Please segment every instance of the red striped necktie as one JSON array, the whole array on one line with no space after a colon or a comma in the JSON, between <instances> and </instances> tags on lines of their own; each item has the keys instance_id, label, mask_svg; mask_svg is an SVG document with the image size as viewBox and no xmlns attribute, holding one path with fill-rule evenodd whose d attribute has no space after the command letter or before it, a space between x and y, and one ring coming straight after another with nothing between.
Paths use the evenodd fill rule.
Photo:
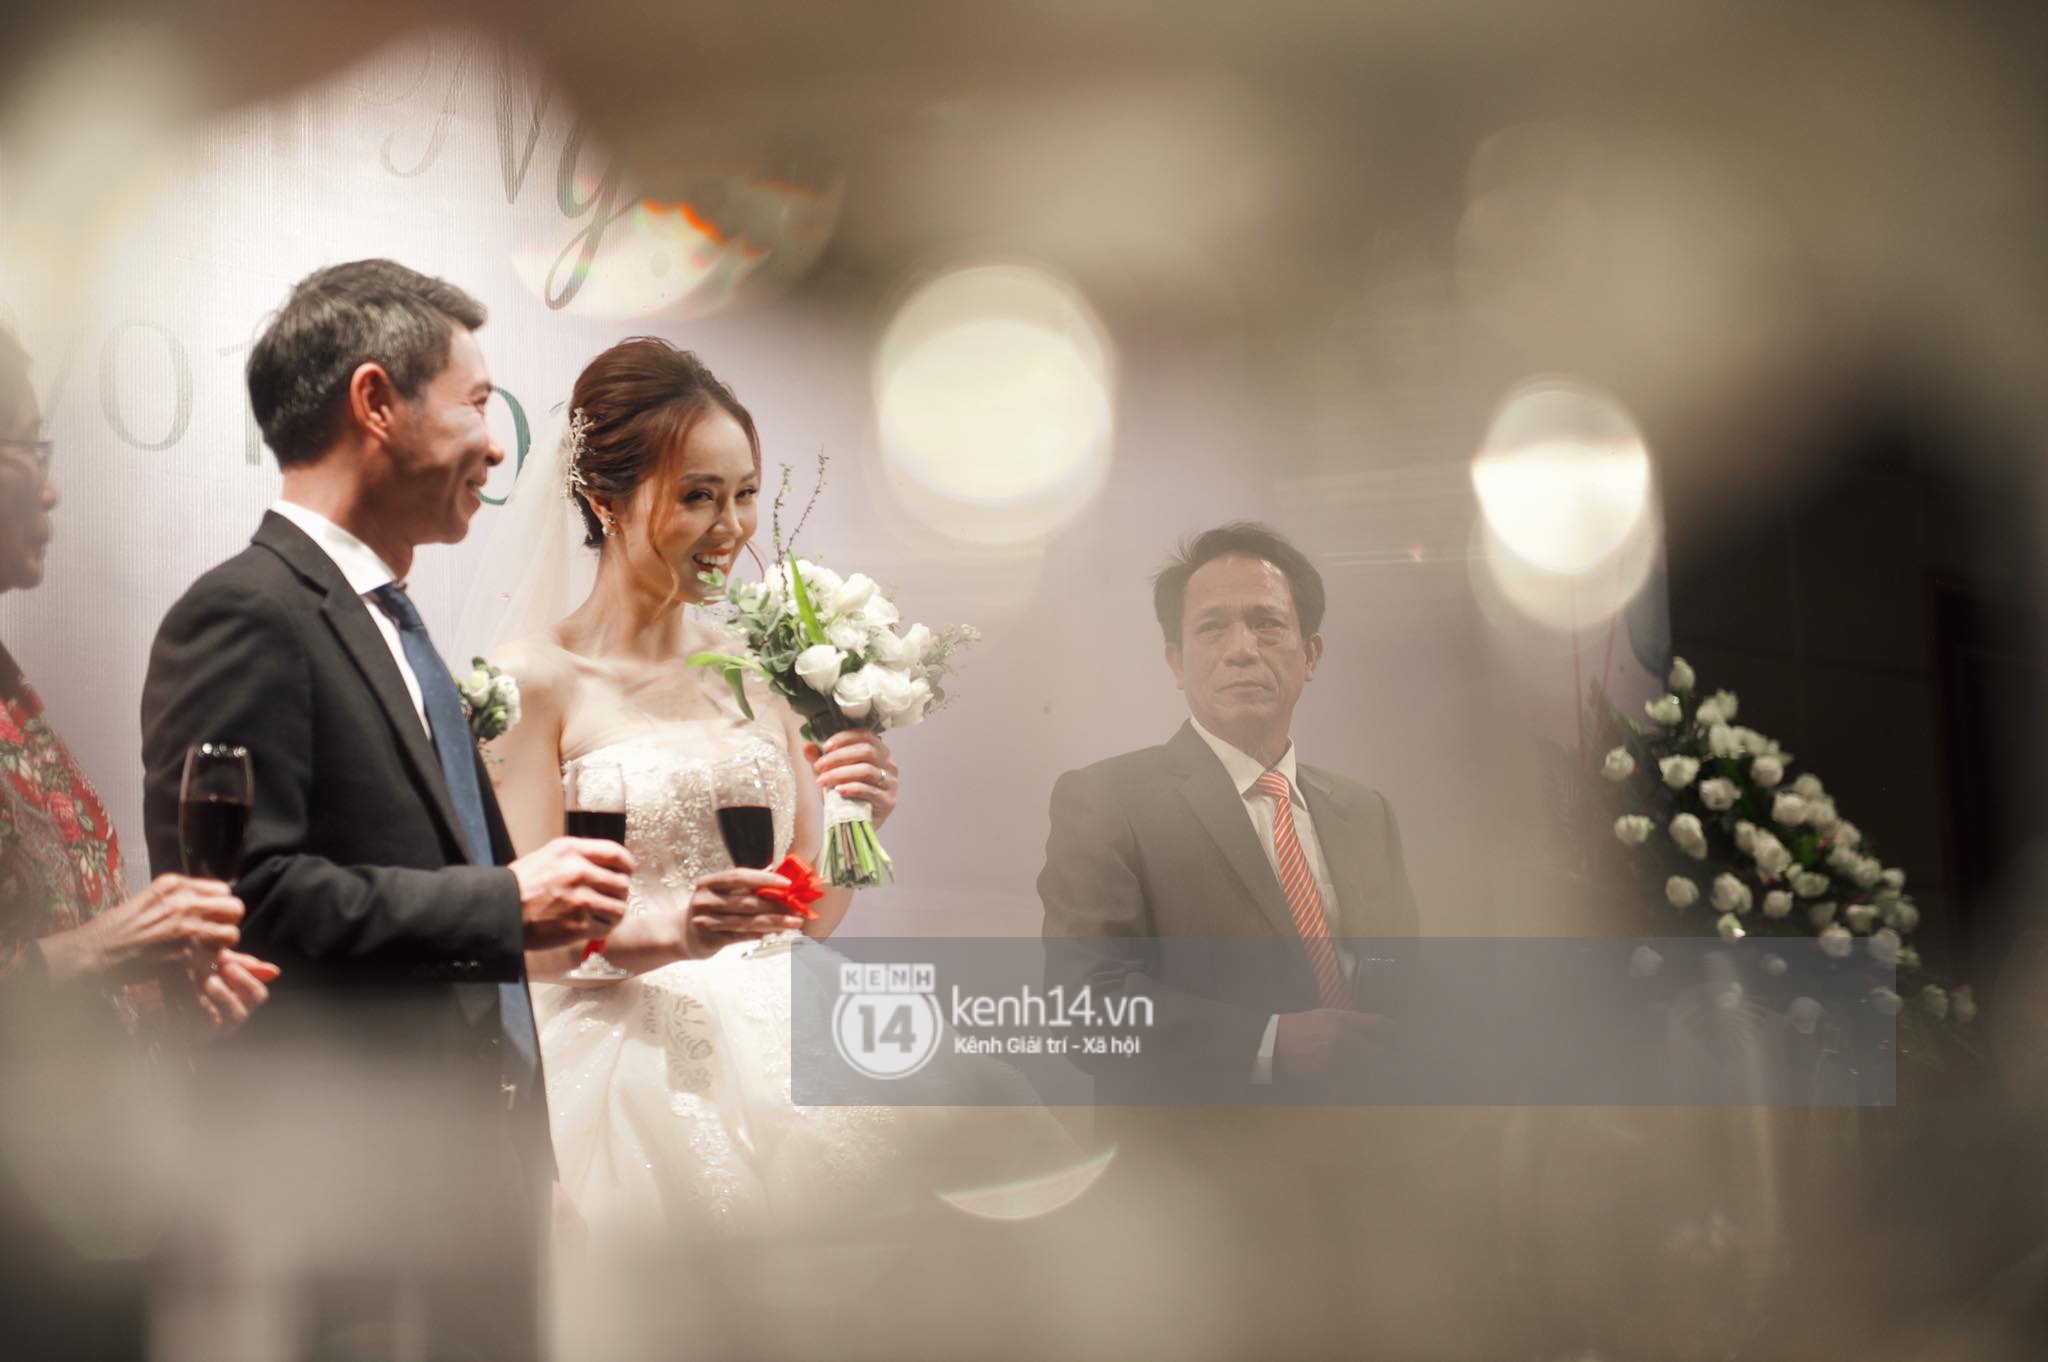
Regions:
<instances>
[{"instance_id":1,"label":"red striped necktie","mask_svg":"<svg viewBox=\"0 0 2048 1362\"><path fill-rule=\"evenodd\" d=\"M1329 934L1320 893L1294 827L1290 782L1281 772L1270 770L1259 776L1255 787L1274 801L1274 842L1281 885L1316 978L1321 1005L1330 1008L1349 1008L1352 994Z\"/></svg>"}]
</instances>

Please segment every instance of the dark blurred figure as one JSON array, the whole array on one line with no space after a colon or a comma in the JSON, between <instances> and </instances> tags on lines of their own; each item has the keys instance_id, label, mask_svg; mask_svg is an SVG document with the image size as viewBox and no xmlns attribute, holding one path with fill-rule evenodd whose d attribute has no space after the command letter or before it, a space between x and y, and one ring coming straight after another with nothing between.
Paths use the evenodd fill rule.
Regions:
<instances>
[{"instance_id":1,"label":"dark blurred figure","mask_svg":"<svg viewBox=\"0 0 2048 1362\"><path fill-rule=\"evenodd\" d=\"M0 1303L12 1350L24 1356L117 1356L139 1352L147 1243L113 1255L85 1251L97 1234L66 1210L57 1182L109 1201L102 1223L144 1219L166 1189L136 1182L109 1127L149 1123L161 1113L151 1081L183 1067L179 1042L233 1029L264 1001L276 968L235 950L243 908L226 884L168 873L129 898L117 835L93 786L45 715L41 698L0 643L0 1006L0 1101L8 1110L0 1167L0 1262L8 1288ZM52 451L28 375L28 356L12 336L0 331L0 591L33 589L42 583L58 493L49 476ZM53 1172L52 1151L68 1151L62 1173Z\"/></svg>"}]
</instances>

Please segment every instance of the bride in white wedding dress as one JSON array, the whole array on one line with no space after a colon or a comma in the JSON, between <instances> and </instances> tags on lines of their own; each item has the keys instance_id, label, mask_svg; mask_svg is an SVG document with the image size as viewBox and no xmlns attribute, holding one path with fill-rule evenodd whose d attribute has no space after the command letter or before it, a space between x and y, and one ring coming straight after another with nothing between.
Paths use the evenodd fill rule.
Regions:
<instances>
[{"instance_id":1,"label":"bride in white wedding dress","mask_svg":"<svg viewBox=\"0 0 2048 1362\"><path fill-rule=\"evenodd\" d=\"M536 846L564 829L563 774L598 762L619 767L627 786L627 847L635 861L627 915L606 943L605 957L630 977L601 985L563 981L579 963L573 951L529 955L561 1186L594 1233L625 1229L690 1243L781 1239L900 1210L943 1189L932 1184L968 1144L995 1179L1062 1163L1072 1150L1061 1127L1043 1110L971 1113L935 1107L796 1107L789 1094L791 968L810 968L809 945L753 947L759 937L799 927L810 939L828 935L848 910L851 890L830 889L806 922L757 895L780 877L731 865L716 822L719 781L743 768L765 778L775 830L774 865L790 850L815 863L821 840L821 787L869 802L879 825L894 809L898 774L885 743L863 731L838 734L820 750L802 742L799 718L765 687L750 693L750 721L718 675L685 664L694 653L725 647L720 624L687 607L703 598L699 571L729 571L755 529L762 463L752 417L693 355L643 337L616 345L589 364L574 388L570 433L522 473L506 528L534 536L507 585L526 615L566 588L556 508L572 506L597 557L596 579L583 603L545 628L535 628L490 657L519 680L523 717L490 747L493 777L516 846Z\"/></svg>"}]
</instances>

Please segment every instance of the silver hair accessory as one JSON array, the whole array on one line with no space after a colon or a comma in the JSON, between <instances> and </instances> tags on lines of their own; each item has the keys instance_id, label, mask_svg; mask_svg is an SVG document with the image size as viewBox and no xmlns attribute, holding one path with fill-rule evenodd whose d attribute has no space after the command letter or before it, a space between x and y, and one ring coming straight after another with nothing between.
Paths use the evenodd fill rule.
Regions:
<instances>
[{"instance_id":1,"label":"silver hair accessory","mask_svg":"<svg viewBox=\"0 0 2048 1362\"><path fill-rule=\"evenodd\" d=\"M571 413L564 437L566 448L564 460L564 493L573 503L579 493L587 496L590 487L580 465L586 446L586 438L592 422L581 408L575 408Z\"/></svg>"}]
</instances>

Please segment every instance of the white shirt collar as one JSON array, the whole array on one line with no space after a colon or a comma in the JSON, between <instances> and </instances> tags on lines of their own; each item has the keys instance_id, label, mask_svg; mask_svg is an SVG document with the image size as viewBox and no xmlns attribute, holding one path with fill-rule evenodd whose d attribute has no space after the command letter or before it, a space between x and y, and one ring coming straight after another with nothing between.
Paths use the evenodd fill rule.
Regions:
<instances>
[{"instance_id":1,"label":"white shirt collar","mask_svg":"<svg viewBox=\"0 0 2048 1362\"><path fill-rule=\"evenodd\" d=\"M335 563L353 590L363 596L398 579L398 574L370 547L351 533L309 508L280 499L270 509L290 521L308 535Z\"/></svg>"},{"instance_id":2,"label":"white shirt collar","mask_svg":"<svg viewBox=\"0 0 2048 1362\"><path fill-rule=\"evenodd\" d=\"M1240 796L1249 797L1259 779L1268 769L1255 758L1209 731L1191 715L1189 723L1223 764ZM1290 742L1283 755L1271 768L1287 778L1292 795L1291 802L1299 806L1304 804L1297 777L1296 747Z\"/></svg>"}]
</instances>

